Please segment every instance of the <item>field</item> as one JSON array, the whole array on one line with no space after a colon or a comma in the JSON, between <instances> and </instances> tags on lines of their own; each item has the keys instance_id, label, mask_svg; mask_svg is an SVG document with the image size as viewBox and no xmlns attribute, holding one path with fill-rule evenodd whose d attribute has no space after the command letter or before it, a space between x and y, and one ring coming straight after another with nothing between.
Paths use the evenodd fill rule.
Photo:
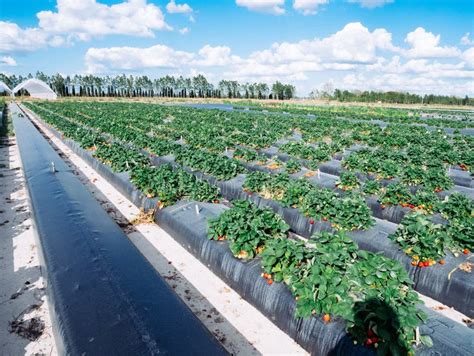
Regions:
<instances>
[{"instance_id":1,"label":"field","mask_svg":"<svg viewBox=\"0 0 474 356\"><path fill-rule=\"evenodd\" d=\"M428 335L419 336L418 328L428 316L418 308L419 299L415 289L472 317L474 279L470 273L474 240L472 174L474 167L474 137L468 133L474 126L472 113L437 110L424 115L421 111L410 109L351 107L323 107L292 105L234 105L234 110L213 110L182 106L119 102L68 101L56 102L35 101L23 103L64 138L75 141L85 151L117 173L125 173L133 186L140 191L143 206L161 210L190 200L226 206L225 211L208 221L208 238L216 244L226 244L237 260L259 262L266 286L283 283L296 301L296 317L317 318L327 324L343 319L354 342L384 353L404 354L412 351L412 345L421 343L430 348L432 343ZM399 325L395 326L386 318L387 313L396 313ZM453 283L460 285L455 292L448 292Z\"/></svg>"}]
</instances>

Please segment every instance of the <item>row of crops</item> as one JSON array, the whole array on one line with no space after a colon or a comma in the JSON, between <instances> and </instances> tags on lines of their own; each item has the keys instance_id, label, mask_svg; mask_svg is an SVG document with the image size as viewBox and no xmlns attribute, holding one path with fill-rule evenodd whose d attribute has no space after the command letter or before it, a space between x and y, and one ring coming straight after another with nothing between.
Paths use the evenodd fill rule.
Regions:
<instances>
[{"instance_id":1,"label":"row of crops","mask_svg":"<svg viewBox=\"0 0 474 356\"><path fill-rule=\"evenodd\" d=\"M450 175L451 170L467 174L473 165L474 142L470 136L453 135L396 125L382 129L378 126L328 118L313 120L307 117L238 113L141 104L75 103L27 103L43 119L117 172L128 172L132 183L151 199L157 199L160 208L184 199L218 203L229 199L231 208L210 223L209 238L219 241L228 241L231 251L238 258L248 261L259 256L267 283L282 282L288 286L296 299L298 316L319 315L327 322L334 318L344 318L356 342L394 353L408 351L415 340L417 327L424 317L416 308L418 299L406 270L400 263L358 247L356 233L389 225L374 216L376 211L390 211L402 216L401 224L392 226L389 237L414 268L443 266L454 255L468 255L473 247L473 201L462 193L471 188L458 189ZM368 298L382 301L397 310L401 324L395 332L391 323L356 322L362 310L357 310L357 302ZM256 198L277 204L306 218L303 225L252 203ZM383 168L369 168L352 163L371 159L370 152L376 156L376 161L388 161L392 166L389 177ZM321 176L324 165L337 160L341 169L338 176L323 182ZM421 168L420 179L407 179L406 167ZM303 241L294 238L293 231L308 238ZM241 194L231 193L237 186ZM429 345L429 337L420 339ZM378 250L375 244L370 250Z\"/></svg>"},{"instance_id":2,"label":"row of crops","mask_svg":"<svg viewBox=\"0 0 474 356\"><path fill-rule=\"evenodd\" d=\"M318 106L287 104L257 104L249 101L249 103L233 104L234 109L242 109L247 108L254 111L283 112L292 114L311 115L315 115L319 117L326 117L337 118L344 117L359 120L380 120L388 123L411 124L417 124L458 129L474 127L474 116L472 111L425 109L413 109L385 108L361 106Z\"/></svg>"}]
</instances>

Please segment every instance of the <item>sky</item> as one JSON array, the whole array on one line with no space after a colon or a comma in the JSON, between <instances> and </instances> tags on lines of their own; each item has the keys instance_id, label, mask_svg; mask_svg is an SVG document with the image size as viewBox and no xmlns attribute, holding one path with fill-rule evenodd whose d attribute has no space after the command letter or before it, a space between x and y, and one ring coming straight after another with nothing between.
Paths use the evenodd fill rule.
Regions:
<instances>
[{"instance_id":1,"label":"sky","mask_svg":"<svg viewBox=\"0 0 474 356\"><path fill-rule=\"evenodd\" d=\"M78 74L111 75L120 74L147 75L154 78L167 74L189 76L203 74L213 83L226 79L244 82L273 82L277 80L295 85L299 96L305 96L313 90L331 87L352 90L392 90L474 97L474 0L193 0L0 0L0 72L7 74L33 74L38 70L51 74L73 75Z\"/></svg>"}]
</instances>

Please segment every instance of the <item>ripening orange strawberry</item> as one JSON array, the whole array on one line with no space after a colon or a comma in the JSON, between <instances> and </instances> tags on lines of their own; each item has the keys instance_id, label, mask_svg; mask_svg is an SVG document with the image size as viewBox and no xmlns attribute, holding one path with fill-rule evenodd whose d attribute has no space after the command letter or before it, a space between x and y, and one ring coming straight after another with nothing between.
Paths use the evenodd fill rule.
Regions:
<instances>
[{"instance_id":1,"label":"ripening orange strawberry","mask_svg":"<svg viewBox=\"0 0 474 356\"><path fill-rule=\"evenodd\" d=\"M329 314L325 314L323 317L323 321L326 323L330 322L331 318Z\"/></svg>"}]
</instances>

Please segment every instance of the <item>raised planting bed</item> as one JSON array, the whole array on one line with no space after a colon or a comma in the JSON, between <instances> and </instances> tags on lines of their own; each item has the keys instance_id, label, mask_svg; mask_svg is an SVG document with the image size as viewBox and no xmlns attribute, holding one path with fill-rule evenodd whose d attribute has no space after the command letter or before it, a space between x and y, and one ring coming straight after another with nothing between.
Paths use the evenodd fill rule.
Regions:
<instances>
[{"instance_id":1,"label":"raised planting bed","mask_svg":"<svg viewBox=\"0 0 474 356\"><path fill-rule=\"evenodd\" d=\"M464 256L456 258L448 254L443 265L439 264L430 268L422 268L412 265L412 259L402 251L387 236L395 232L396 225L377 220L377 226L367 231L353 232L349 234L353 239L359 243L360 248L372 251L381 251L388 257L399 260L405 267L414 281L417 289L432 297L458 309L468 315L472 315L472 289L473 283L472 274L465 272L461 269L455 269L462 263L466 261ZM198 172L193 172L193 174L219 187L222 195L230 200L245 198L250 199L260 206L268 206L281 215L294 231L309 238L315 231L330 231L334 230L329 222L305 216L297 209L282 206L279 202L263 198L255 194L248 195L242 188L246 177L241 175L231 180L225 181L220 181L213 177L208 176ZM152 162L157 165L171 163L176 166L171 157L153 157ZM93 160L92 165L97 166L97 160L93 158L91 152L84 153L89 159ZM133 187L126 185L119 190L126 191L133 191ZM139 194L134 192L134 203L138 200L143 201ZM429 276L437 282L435 284L422 276ZM191 173L191 169L183 168ZM76 150L80 148L76 144ZM450 274L453 269L457 270Z\"/></svg>"}]
</instances>

